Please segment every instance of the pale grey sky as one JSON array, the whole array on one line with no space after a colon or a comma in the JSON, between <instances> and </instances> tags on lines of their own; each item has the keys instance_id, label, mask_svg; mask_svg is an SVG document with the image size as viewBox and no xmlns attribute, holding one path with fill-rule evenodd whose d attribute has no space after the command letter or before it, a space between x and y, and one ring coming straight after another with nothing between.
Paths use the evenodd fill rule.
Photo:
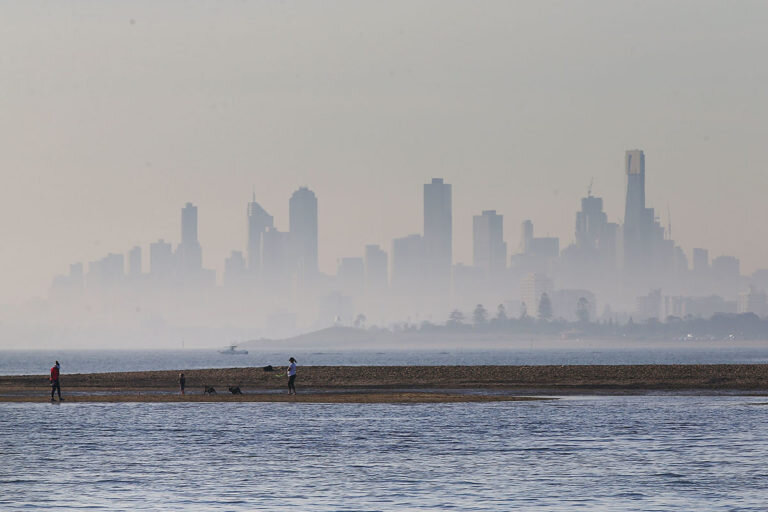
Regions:
<instances>
[{"instance_id":1,"label":"pale grey sky","mask_svg":"<svg viewBox=\"0 0 768 512\"><path fill-rule=\"evenodd\" d=\"M0 304L46 295L51 278L76 260L85 262L162 238L178 243L180 209L187 200L198 205L205 266L220 270L230 249L245 249L245 206L255 186L257 200L273 215L279 228L287 229L287 198L300 184L313 188L319 199L321 269L333 273L337 257L361 254L365 243L382 243L389 251L391 238L421 231L420 184L435 176L453 183L455 260L471 264L471 215L493 208L503 214L509 248L516 248L520 221L531 217L538 233L560 236L563 247L572 239L574 214L592 176L612 221L621 220L624 196L623 150L638 147L646 151L647 199L665 217L670 204L674 236L688 252L697 245L740 257L744 272L768 265L767 201L768 69L764 63L768 48L768 5L764 2L661 1L463 2L435 1L259 2L227 1L39 2L24 0L0 5Z\"/></svg>"}]
</instances>

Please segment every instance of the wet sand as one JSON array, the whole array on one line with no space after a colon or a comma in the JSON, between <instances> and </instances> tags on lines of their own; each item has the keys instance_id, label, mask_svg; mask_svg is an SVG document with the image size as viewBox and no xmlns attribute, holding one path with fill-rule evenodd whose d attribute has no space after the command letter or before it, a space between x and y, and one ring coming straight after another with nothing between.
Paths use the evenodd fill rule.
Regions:
<instances>
[{"instance_id":1,"label":"wet sand","mask_svg":"<svg viewBox=\"0 0 768 512\"><path fill-rule=\"evenodd\" d=\"M525 396L466 394L431 392L373 392L305 393L294 395L270 393L247 393L242 395L222 394L208 395L198 394L152 394L137 392L124 392L112 394L86 393L64 395L64 403L100 402L107 403L139 402L148 403L183 402L269 402L322 403L434 403L522 401L541 400L548 399L543 397ZM21 394L19 395L0 396L0 402L50 402L48 396Z\"/></svg>"},{"instance_id":2,"label":"wet sand","mask_svg":"<svg viewBox=\"0 0 768 512\"><path fill-rule=\"evenodd\" d=\"M285 401L327 403L397 403L518 400L535 398L531 395L655 392L659 391L712 393L741 391L756 393L768 391L768 365L635 365L613 366L583 365L559 366L300 366L297 380L298 396L287 396L285 368L275 368L275 372L266 372L261 368L243 368L77 374L63 374L61 382L64 398L72 401L135 402L208 401L249 401L262 402ZM0 401L45 401L50 393L47 375L30 376L0 376ZM187 395L178 395L178 376L181 371L185 373ZM239 386L245 395L230 395L227 386ZM214 386L218 394L211 396L202 393L205 386Z\"/></svg>"}]
</instances>

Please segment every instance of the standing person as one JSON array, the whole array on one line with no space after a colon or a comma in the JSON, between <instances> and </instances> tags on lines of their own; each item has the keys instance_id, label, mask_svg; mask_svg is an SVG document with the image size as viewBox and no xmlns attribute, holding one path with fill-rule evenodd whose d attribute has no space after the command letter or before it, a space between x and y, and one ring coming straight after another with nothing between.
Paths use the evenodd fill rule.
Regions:
<instances>
[{"instance_id":1,"label":"standing person","mask_svg":"<svg viewBox=\"0 0 768 512\"><path fill-rule=\"evenodd\" d=\"M180 373L179 378L180 393L183 395L185 394L185 377L183 373Z\"/></svg>"},{"instance_id":2,"label":"standing person","mask_svg":"<svg viewBox=\"0 0 768 512\"><path fill-rule=\"evenodd\" d=\"M54 395L57 391L58 395L59 401L62 401L60 386L60 365L58 361L55 361L55 365L51 368L50 372L51 394L51 401L55 401Z\"/></svg>"},{"instance_id":3,"label":"standing person","mask_svg":"<svg viewBox=\"0 0 768 512\"><path fill-rule=\"evenodd\" d=\"M295 384L296 374L297 368L296 361L292 356L289 360L290 364L287 371L289 395L292 394L296 394Z\"/></svg>"}]
</instances>

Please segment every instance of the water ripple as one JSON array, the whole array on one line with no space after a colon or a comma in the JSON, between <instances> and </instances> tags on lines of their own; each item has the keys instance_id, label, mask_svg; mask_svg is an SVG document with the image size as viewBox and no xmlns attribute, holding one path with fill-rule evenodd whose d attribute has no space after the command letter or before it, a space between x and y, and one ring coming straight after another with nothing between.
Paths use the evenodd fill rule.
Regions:
<instances>
[{"instance_id":1,"label":"water ripple","mask_svg":"<svg viewBox=\"0 0 768 512\"><path fill-rule=\"evenodd\" d=\"M768 408L749 407L749 398L719 397L624 396L545 403L507 403L395 405L383 404L178 403L132 404L0 404L0 510L225 510L229 511L294 509L301 510L567 510L764 510L767 444L764 434Z\"/></svg>"}]
</instances>

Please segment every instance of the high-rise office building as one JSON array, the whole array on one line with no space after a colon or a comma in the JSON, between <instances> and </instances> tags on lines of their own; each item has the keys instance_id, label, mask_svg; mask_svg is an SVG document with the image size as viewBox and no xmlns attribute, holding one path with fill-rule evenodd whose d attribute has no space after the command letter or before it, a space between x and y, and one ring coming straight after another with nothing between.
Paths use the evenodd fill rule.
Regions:
<instances>
[{"instance_id":1,"label":"high-rise office building","mask_svg":"<svg viewBox=\"0 0 768 512\"><path fill-rule=\"evenodd\" d=\"M711 265L711 274L714 285L718 294L722 295L727 299L735 299L738 294L740 286L740 262L736 257L730 256L720 256L713 259Z\"/></svg>"},{"instance_id":2,"label":"high-rise office building","mask_svg":"<svg viewBox=\"0 0 768 512\"><path fill-rule=\"evenodd\" d=\"M74 263L69 265L69 278L77 280L82 280L84 274L83 271L83 263Z\"/></svg>"},{"instance_id":3,"label":"high-rise office building","mask_svg":"<svg viewBox=\"0 0 768 512\"><path fill-rule=\"evenodd\" d=\"M225 259L225 268L223 278L223 285L229 287L238 287L243 285L246 272L246 262L242 252L240 251L232 251L229 257Z\"/></svg>"},{"instance_id":4,"label":"high-rise office building","mask_svg":"<svg viewBox=\"0 0 768 512\"><path fill-rule=\"evenodd\" d=\"M150 273L153 278L157 280L169 280L174 273L175 268L173 252L171 244L161 239L156 242L150 244Z\"/></svg>"},{"instance_id":5,"label":"high-rise office building","mask_svg":"<svg viewBox=\"0 0 768 512\"><path fill-rule=\"evenodd\" d=\"M198 216L197 207L191 203L187 202L181 212L181 243L185 245L192 245L198 243Z\"/></svg>"},{"instance_id":6,"label":"high-rise office building","mask_svg":"<svg viewBox=\"0 0 768 512\"><path fill-rule=\"evenodd\" d=\"M430 183L424 185L423 193L424 221L424 232L423 237L426 279L429 287L438 294L447 294L450 289L452 258L452 186L440 178L433 178Z\"/></svg>"},{"instance_id":7,"label":"high-rise office building","mask_svg":"<svg viewBox=\"0 0 768 512\"><path fill-rule=\"evenodd\" d=\"M674 242L666 237L665 230L657 219L653 208L647 208L645 204L645 154L639 150L626 151L625 166L627 188L623 234L625 282L632 288L646 288L663 285L671 276L674 270Z\"/></svg>"},{"instance_id":8,"label":"high-rise office building","mask_svg":"<svg viewBox=\"0 0 768 512\"><path fill-rule=\"evenodd\" d=\"M393 289L397 289L400 292L416 292L423 293L423 287L425 276L425 254L424 241L421 235L414 234L405 237L394 239L392 247L392 273L391 284Z\"/></svg>"},{"instance_id":9,"label":"high-rise office building","mask_svg":"<svg viewBox=\"0 0 768 512\"><path fill-rule=\"evenodd\" d=\"M291 291L291 276L292 270L289 256L291 251L290 237L289 233L281 232L274 228L269 227L262 235L262 269L261 273L262 279L262 283L271 293L286 294Z\"/></svg>"},{"instance_id":10,"label":"high-rise office building","mask_svg":"<svg viewBox=\"0 0 768 512\"><path fill-rule=\"evenodd\" d=\"M559 239L555 237L534 237L534 226L531 220L524 220L521 225L520 253L513 255L511 259L511 265L514 272L522 275L530 273L542 273L546 274L551 272L551 266L560 253Z\"/></svg>"},{"instance_id":11,"label":"high-rise office building","mask_svg":"<svg viewBox=\"0 0 768 512\"><path fill-rule=\"evenodd\" d=\"M363 257L347 257L338 259L337 272L337 281L340 288L345 294L355 297L362 295L365 285L365 266Z\"/></svg>"},{"instance_id":12,"label":"high-rise office building","mask_svg":"<svg viewBox=\"0 0 768 512\"><path fill-rule=\"evenodd\" d=\"M625 155L626 193L625 212L623 232L624 244L624 270L627 275L633 278L642 279L648 266L651 262L652 247L650 238L653 221L653 214L645 206L645 158L642 150L628 150Z\"/></svg>"},{"instance_id":13,"label":"high-rise office building","mask_svg":"<svg viewBox=\"0 0 768 512\"><path fill-rule=\"evenodd\" d=\"M386 251L382 250L379 245L365 245L365 263L366 285L367 290L373 293L380 292L386 289L388 285L388 259Z\"/></svg>"},{"instance_id":14,"label":"high-rise office building","mask_svg":"<svg viewBox=\"0 0 768 512\"><path fill-rule=\"evenodd\" d=\"M301 278L312 278L318 271L318 214L317 199L314 193L306 187L301 187L291 195L289 203L289 219L291 243L293 247L296 268Z\"/></svg>"},{"instance_id":15,"label":"high-rise office building","mask_svg":"<svg viewBox=\"0 0 768 512\"><path fill-rule=\"evenodd\" d=\"M522 237L521 244L524 249L524 254L542 259L552 259L559 256L559 239L556 237L535 237L533 224L531 220L527 220L522 223Z\"/></svg>"},{"instance_id":16,"label":"high-rise office building","mask_svg":"<svg viewBox=\"0 0 768 512\"><path fill-rule=\"evenodd\" d=\"M89 287L100 288L106 288L116 285L125 276L124 263L124 254L109 253L108 255L96 261L90 262L87 279Z\"/></svg>"},{"instance_id":17,"label":"high-rise office building","mask_svg":"<svg viewBox=\"0 0 768 512\"><path fill-rule=\"evenodd\" d=\"M625 156L625 168L627 184L624 221L625 225L635 226L641 223L644 209L645 209L645 159L643 150L627 150Z\"/></svg>"},{"instance_id":18,"label":"high-rise office building","mask_svg":"<svg viewBox=\"0 0 768 512\"><path fill-rule=\"evenodd\" d=\"M707 249L699 248L694 248L692 252L693 266L693 271L696 277L702 277L708 275L709 271L709 258Z\"/></svg>"},{"instance_id":19,"label":"high-rise office building","mask_svg":"<svg viewBox=\"0 0 768 512\"><path fill-rule=\"evenodd\" d=\"M520 245L519 249L520 253L525 254L529 253L531 249L531 243L534 237L534 231L533 222L530 220L524 220L521 225L521 234Z\"/></svg>"},{"instance_id":20,"label":"high-rise office building","mask_svg":"<svg viewBox=\"0 0 768 512\"><path fill-rule=\"evenodd\" d=\"M689 266L688 259L682 247L678 246L675 246L674 251L674 266L676 275L679 277L685 276L689 270Z\"/></svg>"},{"instance_id":21,"label":"high-rise office building","mask_svg":"<svg viewBox=\"0 0 768 512\"><path fill-rule=\"evenodd\" d=\"M128 275L134 277L141 275L142 271L142 252L141 247L135 245L128 253Z\"/></svg>"},{"instance_id":22,"label":"high-rise office building","mask_svg":"<svg viewBox=\"0 0 768 512\"><path fill-rule=\"evenodd\" d=\"M252 201L248 203L247 213L248 217L247 261L248 271L252 274L258 275L261 268L261 242L263 233L269 228L274 227L273 221L273 217L269 214L255 201L255 193Z\"/></svg>"},{"instance_id":23,"label":"high-rise office building","mask_svg":"<svg viewBox=\"0 0 768 512\"><path fill-rule=\"evenodd\" d=\"M503 239L503 216L498 214L493 210L487 210L473 217L473 263L475 267L482 270L486 276L498 276L506 267L506 244Z\"/></svg>"},{"instance_id":24,"label":"high-rise office building","mask_svg":"<svg viewBox=\"0 0 768 512\"><path fill-rule=\"evenodd\" d=\"M597 249L601 238L604 236L607 222L607 216L603 209L603 202L602 198L593 196L589 193L587 197L581 199L581 211L577 212L575 233L576 239L576 244L579 248L589 250Z\"/></svg>"},{"instance_id":25,"label":"high-rise office building","mask_svg":"<svg viewBox=\"0 0 768 512\"><path fill-rule=\"evenodd\" d=\"M181 242L177 248L178 267L183 276L188 276L198 274L202 269L202 250L198 240L198 214L197 207L188 202L181 211Z\"/></svg>"},{"instance_id":26,"label":"high-rise office building","mask_svg":"<svg viewBox=\"0 0 768 512\"><path fill-rule=\"evenodd\" d=\"M590 287L595 290L602 285L606 285L611 279L611 274L616 270L616 260L618 224L608 222L606 214L603 210L603 198L592 196L590 191L587 196L581 199L581 211L577 212L575 223L575 244L565 249L562 254L563 258L563 267L567 269L565 281L578 287Z\"/></svg>"}]
</instances>

